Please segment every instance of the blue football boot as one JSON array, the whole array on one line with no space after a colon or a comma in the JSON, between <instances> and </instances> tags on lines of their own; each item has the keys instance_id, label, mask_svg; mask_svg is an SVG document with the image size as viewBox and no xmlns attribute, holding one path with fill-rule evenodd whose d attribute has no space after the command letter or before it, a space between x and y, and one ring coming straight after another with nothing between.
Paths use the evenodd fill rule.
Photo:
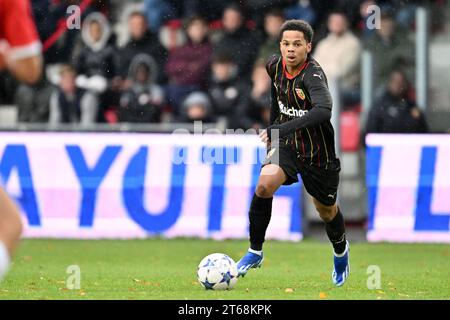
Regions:
<instances>
[{"instance_id":1,"label":"blue football boot","mask_svg":"<svg viewBox=\"0 0 450 320\"><path fill-rule=\"evenodd\" d=\"M238 261L237 265L238 273L238 277L242 276L243 277L244 277L250 268L257 268L261 267L261 265L264 259L263 254L259 255L251 252L247 252L247 254L242 258Z\"/></svg>"},{"instance_id":2,"label":"blue football boot","mask_svg":"<svg viewBox=\"0 0 450 320\"><path fill-rule=\"evenodd\" d=\"M348 277L350 272L349 257L349 243L350 242L346 241L346 247L344 253L338 256L334 253L334 268L332 274L332 279L334 284L339 287L343 285Z\"/></svg>"}]
</instances>

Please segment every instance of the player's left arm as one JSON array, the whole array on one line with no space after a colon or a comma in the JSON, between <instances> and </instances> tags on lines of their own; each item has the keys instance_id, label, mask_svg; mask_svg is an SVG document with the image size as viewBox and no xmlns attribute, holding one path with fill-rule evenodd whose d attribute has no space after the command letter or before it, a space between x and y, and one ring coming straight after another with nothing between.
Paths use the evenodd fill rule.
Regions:
<instances>
[{"instance_id":1,"label":"player's left arm","mask_svg":"<svg viewBox=\"0 0 450 320\"><path fill-rule=\"evenodd\" d=\"M314 127L331 119L332 100L326 81L325 75L320 67L313 66L307 71L303 80L305 88L309 95L311 101L312 107L309 112L298 118L286 122L282 124L275 124L270 126L267 131L268 140L270 140L274 130L278 130L279 137L281 138L298 130L304 128L309 128Z\"/></svg>"}]
</instances>

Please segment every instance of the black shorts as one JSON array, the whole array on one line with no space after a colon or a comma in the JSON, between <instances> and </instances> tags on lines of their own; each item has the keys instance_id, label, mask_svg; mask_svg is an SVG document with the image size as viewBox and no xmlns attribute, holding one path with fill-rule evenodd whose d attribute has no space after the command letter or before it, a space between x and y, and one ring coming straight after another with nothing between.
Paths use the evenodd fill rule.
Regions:
<instances>
[{"instance_id":1,"label":"black shorts","mask_svg":"<svg viewBox=\"0 0 450 320\"><path fill-rule=\"evenodd\" d=\"M298 182L298 174L300 174L303 183L308 193L324 205L330 206L335 204L337 196L337 192L339 183L340 163L338 157L325 168L305 163L297 153L288 145L281 143L279 146L270 150L262 166L262 167L268 164L275 164L282 168L288 179L282 185L289 185Z\"/></svg>"}]
</instances>

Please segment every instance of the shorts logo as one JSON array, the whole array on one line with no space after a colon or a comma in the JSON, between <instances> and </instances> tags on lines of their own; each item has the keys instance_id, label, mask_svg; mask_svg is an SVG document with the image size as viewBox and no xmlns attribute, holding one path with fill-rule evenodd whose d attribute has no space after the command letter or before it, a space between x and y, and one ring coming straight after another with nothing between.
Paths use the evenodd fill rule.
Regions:
<instances>
[{"instance_id":1,"label":"shorts logo","mask_svg":"<svg viewBox=\"0 0 450 320\"><path fill-rule=\"evenodd\" d=\"M295 90L297 94L297 96L301 98L303 100L305 100L306 97L305 94L302 89L296 88Z\"/></svg>"}]
</instances>

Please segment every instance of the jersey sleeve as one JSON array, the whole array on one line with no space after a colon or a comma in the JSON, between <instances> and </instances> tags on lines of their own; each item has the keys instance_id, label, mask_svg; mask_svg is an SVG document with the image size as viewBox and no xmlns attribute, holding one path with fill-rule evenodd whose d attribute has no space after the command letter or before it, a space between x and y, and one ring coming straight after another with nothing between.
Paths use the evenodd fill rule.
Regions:
<instances>
[{"instance_id":1,"label":"jersey sleeve","mask_svg":"<svg viewBox=\"0 0 450 320\"><path fill-rule=\"evenodd\" d=\"M276 89L273 83L271 85L271 95L270 118L270 125L272 125L278 120L280 113L278 104L277 100L277 96Z\"/></svg>"},{"instance_id":2,"label":"jersey sleeve","mask_svg":"<svg viewBox=\"0 0 450 320\"><path fill-rule=\"evenodd\" d=\"M307 69L304 76L303 81L306 90L309 96L312 107L318 107L325 108L331 110L332 108L332 99L329 90L326 77L321 67L315 64L311 64Z\"/></svg>"},{"instance_id":3,"label":"jersey sleeve","mask_svg":"<svg viewBox=\"0 0 450 320\"><path fill-rule=\"evenodd\" d=\"M280 58L280 56L278 55L272 55L268 60L266 64L266 70L271 79L273 80L275 76L276 71L276 67L279 62Z\"/></svg>"},{"instance_id":4,"label":"jersey sleeve","mask_svg":"<svg viewBox=\"0 0 450 320\"><path fill-rule=\"evenodd\" d=\"M2 7L0 26L0 40L6 40L10 48L10 57L17 60L26 58L40 54L42 46L35 26L33 17L31 12L31 8L29 0L2 0L0 3Z\"/></svg>"}]
</instances>

